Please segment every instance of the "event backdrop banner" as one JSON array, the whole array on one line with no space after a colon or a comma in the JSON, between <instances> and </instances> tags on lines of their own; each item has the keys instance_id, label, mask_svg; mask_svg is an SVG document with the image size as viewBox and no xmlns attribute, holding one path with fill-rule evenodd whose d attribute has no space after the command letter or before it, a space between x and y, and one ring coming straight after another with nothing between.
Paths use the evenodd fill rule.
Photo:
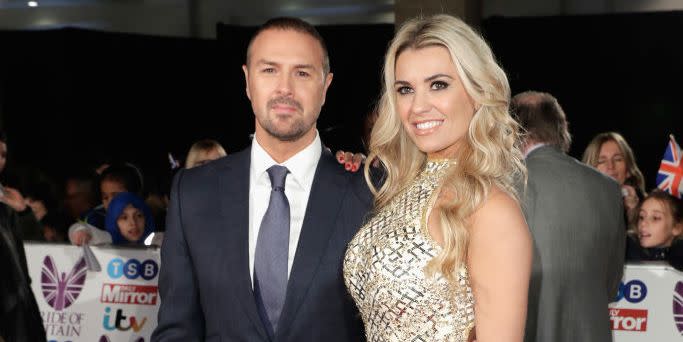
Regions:
<instances>
[{"instance_id":1,"label":"event backdrop banner","mask_svg":"<svg viewBox=\"0 0 683 342\"><path fill-rule=\"evenodd\" d=\"M683 341L683 274L664 263L650 263L646 264L630 265L625 266L624 276L615 302L610 305L609 313L615 342L670 341Z\"/></svg>"},{"instance_id":2,"label":"event backdrop banner","mask_svg":"<svg viewBox=\"0 0 683 342\"><path fill-rule=\"evenodd\" d=\"M117 248L113 247L91 247L101 267L101 272L88 271L82 247L53 244L27 243L25 247L33 291L36 297L49 342L74 342L78 341L97 342L121 341L142 342L149 341L152 333L157 324L157 313L160 302L157 288L160 258L158 249Z\"/></svg>"}]
</instances>

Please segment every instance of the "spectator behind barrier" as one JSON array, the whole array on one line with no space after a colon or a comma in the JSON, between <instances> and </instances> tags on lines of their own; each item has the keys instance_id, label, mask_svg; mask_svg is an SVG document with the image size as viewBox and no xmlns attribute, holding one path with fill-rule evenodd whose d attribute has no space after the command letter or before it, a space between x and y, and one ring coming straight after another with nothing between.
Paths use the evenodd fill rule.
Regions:
<instances>
[{"instance_id":1,"label":"spectator behind barrier","mask_svg":"<svg viewBox=\"0 0 683 342\"><path fill-rule=\"evenodd\" d=\"M34 238L40 235L40 226L32 212L22 196L16 189L5 188L0 193L0 267L2 273L0 277L0 341L46 341L46 334L35 297L30 285L31 279L28 272L23 241L28 238ZM0 129L0 172L4 171L7 153L6 134Z\"/></svg>"},{"instance_id":2,"label":"spectator behind barrier","mask_svg":"<svg viewBox=\"0 0 683 342\"><path fill-rule=\"evenodd\" d=\"M59 210L50 210L41 221L43 228L43 235L46 241L53 242L68 242L67 234L70 223L69 218L63 211Z\"/></svg>"},{"instance_id":3,"label":"spectator behind barrier","mask_svg":"<svg viewBox=\"0 0 683 342\"><path fill-rule=\"evenodd\" d=\"M102 231L86 223L75 223L69 230L69 238L72 244L79 245L86 243L94 245L106 244L123 245L131 244L136 245L142 245L147 237L154 232L155 228L150 209L138 195L128 192L124 192L116 195L111 201L105 219L105 225L106 231Z\"/></svg>"},{"instance_id":4,"label":"spectator behind barrier","mask_svg":"<svg viewBox=\"0 0 683 342\"><path fill-rule=\"evenodd\" d=\"M32 210L36 218L42 226L42 234L46 241L57 242L62 242L66 241L66 229L70 222L64 213L58 210L56 199L54 192L54 186L49 182L44 180L35 182L27 187L25 194L25 200L27 204Z\"/></svg>"},{"instance_id":5,"label":"spectator behind barrier","mask_svg":"<svg viewBox=\"0 0 683 342\"><path fill-rule=\"evenodd\" d=\"M27 240L41 240L43 239L41 226L33 212L30 206L28 206L25 199L20 191L14 188L8 187L0 184L0 201L3 205L0 206L0 210L7 212L7 215L17 219L16 225L20 235L20 239ZM0 130L0 174L6 168L7 147L7 137L4 131Z\"/></svg>"},{"instance_id":6,"label":"spectator behind barrier","mask_svg":"<svg viewBox=\"0 0 683 342\"><path fill-rule=\"evenodd\" d=\"M63 206L65 211L73 222L78 220L98 203L95 186L96 173L78 171L70 174L66 179L64 185L64 189Z\"/></svg>"},{"instance_id":7,"label":"spectator behind barrier","mask_svg":"<svg viewBox=\"0 0 683 342\"><path fill-rule=\"evenodd\" d=\"M141 173L137 167L129 163L119 163L108 166L102 173L100 177L99 186L101 197L101 204L87 212L82 218L83 221L90 225L101 229L105 229L105 217L110 201L118 194L124 192L131 192L143 196L143 178Z\"/></svg>"},{"instance_id":8,"label":"spectator behind barrier","mask_svg":"<svg viewBox=\"0 0 683 342\"><path fill-rule=\"evenodd\" d=\"M662 260L666 261L679 270L683 270L683 242L681 238L683 234L683 201L663 191L657 189L652 191L637 207L637 214L635 222L630 226L627 246L627 261L643 261Z\"/></svg>"},{"instance_id":9,"label":"spectator behind barrier","mask_svg":"<svg viewBox=\"0 0 683 342\"><path fill-rule=\"evenodd\" d=\"M209 139L203 139L194 143L191 147L186 158L186 168L188 169L199 166L216 159L226 156L227 154L224 148L217 141Z\"/></svg>"},{"instance_id":10,"label":"spectator behind barrier","mask_svg":"<svg viewBox=\"0 0 683 342\"><path fill-rule=\"evenodd\" d=\"M596 168L601 172L615 179L622 187L622 192L627 219L629 224L634 221L638 212L636 208L646 193L644 178L636 163L635 157L631 148L622 135L615 132L605 132L597 135L593 138L584 152L582 160L585 163Z\"/></svg>"}]
</instances>

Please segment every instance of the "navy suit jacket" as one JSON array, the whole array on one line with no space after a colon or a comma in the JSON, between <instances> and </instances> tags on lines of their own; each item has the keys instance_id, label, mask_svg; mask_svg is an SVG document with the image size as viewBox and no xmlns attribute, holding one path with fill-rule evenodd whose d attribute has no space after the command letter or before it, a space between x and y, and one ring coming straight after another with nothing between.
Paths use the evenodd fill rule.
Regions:
<instances>
[{"instance_id":1,"label":"navy suit jacket","mask_svg":"<svg viewBox=\"0 0 683 342\"><path fill-rule=\"evenodd\" d=\"M174 179L164 241L161 251L161 266L159 287L161 302L157 326L151 341L270 341L258 313L253 294L249 271L248 244L250 148L202 166L179 172ZM362 323L356 307L345 289L342 272L343 257L348 243L363 222L371 206L371 195L361 173L347 173L329 152L323 150L314 178L303 225L288 283L287 294L274 341L364 341Z\"/></svg>"}]
</instances>

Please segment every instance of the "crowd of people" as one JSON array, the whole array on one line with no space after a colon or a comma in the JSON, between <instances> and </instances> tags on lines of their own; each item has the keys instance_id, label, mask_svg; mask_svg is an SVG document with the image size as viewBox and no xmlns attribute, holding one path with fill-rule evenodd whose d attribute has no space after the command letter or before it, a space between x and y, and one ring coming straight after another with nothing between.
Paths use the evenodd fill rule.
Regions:
<instances>
[{"instance_id":1,"label":"crowd of people","mask_svg":"<svg viewBox=\"0 0 683 342\"><path fill-rule=\"evenodd\" d=\"M168 190L159 192L148 191L144 186L144 177L140 169L132 163L124 162L102 164L94 170L83 170L66 178L63 188L40 173L32 173L22 178L21 189L3 185L0 200L21 218L19 230L24 241L42 241L80 245L84 243L95 245L106 244L151 245L160 246L162 241L166 211L168 203ZM224 148L217 141L210 139L203 139L194 143L190 148L185 160L185 168L192 168L227 155ZM0 143L3 153L0 169L0 175L5 167L8 144L5 133L0 133ZM145 242L151 234L154 238Z\"/></svg>"},{"instance_id":2,"label":"crowd of people","mask_svg":"<svg viewBox=\"0 0 683 342\"><path fill-rule=\"evenodd\" d=\"M148 194L141 171L132 163L111 163L96 170L97 176L72 176L65 182L65 198L56 202L48 185L2 188L3 241L15 251L22 240L67 241L72 244L157 245L163 249L159 285L161 308L152 341L233 340L264 341L405 341L610 341L608 303L615 299L625 260L668 260L674 267L683 268L683 206L680 199L657 189L646 193L645 179L626 140L615 131L597 134L584 153L582 162L567 155L571 142L567 116L553 94L529 91L512 96L508 80L483 38L464 22L446 14L404 22L391 43L385 57L383 90L367 140L369 154L363 166L358 155L339 153L337 159L324 148L315 125L333 77L324 40L310 24L295 18L275 18L262 25L249 43L244 69L247 95L253 106L256 128L251 148L228 155L218 142L203 139L190 148L183 170L177 171L169 196ZM30 332L0 324L0 335L7 341L17 341ZM17 266L13 280L0 282L8 289L28 282L25 267ZM7 150L6 138L0 140L0 173ZM18 312L30 313L36 302L29 298ZM37 324L33 315L18 316L28 325ZM21 266L23 248L13 254Z\"/></svg>"},{"instance_id":3,"label":"crowd of people","mask_svg":"<svg viewBox=\"0 0 683 342\"><path fill-rule=\"evenodd\" d=\"M617 132L604 132L595 136L589 144L583 155L582 161L617 181L621 188L624 208L624 219L627 223L628 231L626 254L626 261L666 261L679 270L683 270L683 245L677 243L683 234L683 202L680 198L662 190L656 189L646 192L644 175L637 166L635 156L625 138Z\"/></svg>"}]
</instances>

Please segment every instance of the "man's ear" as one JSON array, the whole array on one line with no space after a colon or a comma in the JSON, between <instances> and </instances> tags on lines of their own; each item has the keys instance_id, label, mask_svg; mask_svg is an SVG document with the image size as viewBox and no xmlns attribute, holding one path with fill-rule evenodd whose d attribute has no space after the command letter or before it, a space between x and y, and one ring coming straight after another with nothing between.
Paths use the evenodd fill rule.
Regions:
<instances>
[{"instance_id":1,"label":"man's ear","mask_svg":"<svg viewBox=\"0 0 683 342\"><path fill-rule=\"evenodd\" d=\"M325 77L324 84L323 96L322 103L324 105L326 98L326 94L329 87L331 83L333 78L333 73L329 71Z\"/></svg>"},{"instance_id":2,"label":"man's ear","mask_svg":"<svg viewBox=\"0 0 683 342\"><path fill-rule=\"evenodd\" d=\"M251 98L249 90L249 77L248 68L246 64L245 63L242 67L245 77L245 87L247 97L251 100Z\"/></svg>"}]
</instances>

